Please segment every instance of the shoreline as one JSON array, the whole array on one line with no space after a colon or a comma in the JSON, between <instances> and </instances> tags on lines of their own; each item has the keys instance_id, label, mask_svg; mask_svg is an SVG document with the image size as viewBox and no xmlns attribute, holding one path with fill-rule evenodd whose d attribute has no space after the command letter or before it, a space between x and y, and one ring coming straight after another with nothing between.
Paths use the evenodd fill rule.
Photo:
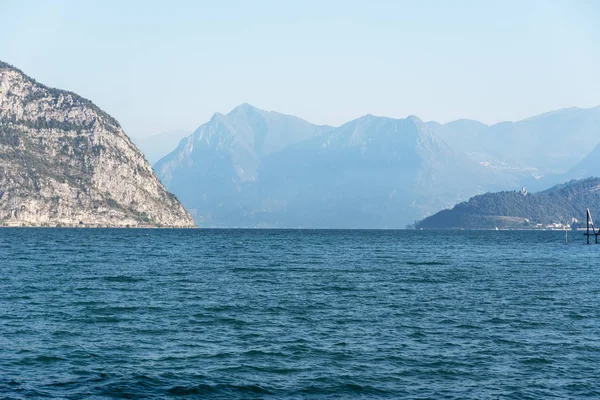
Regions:
<instances>
[{"instance_id":1,"label":"shoreline","mask_svg":"<svg viewBox=\"0 0 600 400\"><path fill-rule=\"evenodd\" d=\"M199 229L195 226L182 227L172 226L156 226L152 225L142 226L139 225L135 226L109 225L89 225L58 224L54 225L0 225L0 229L20 228L55 229Z\"/></svg>"},{"instance_id":2,"label":"shoreline","mask_svg":"<svg viewBox=\"0 0 600 400\"><path fill-rule=\"evenodd\" d=\"M525 231L538 232L544 231L563 232L585 232L586 228L570 229L567 230L563 229L490 229L485 228L479 229L453 228L408 229L406 228L317 228L295 227L199 227L195 226L191 227L157 226L150 225L146 226L98 225L60 225L0 225L0 229L19 228L58 229L170 229L193 230L245 230L300 231L413 231L418 232L423 231L445 231L449 232L456 231L517 231L521 232Z\"/></svg>"}]
</instances>

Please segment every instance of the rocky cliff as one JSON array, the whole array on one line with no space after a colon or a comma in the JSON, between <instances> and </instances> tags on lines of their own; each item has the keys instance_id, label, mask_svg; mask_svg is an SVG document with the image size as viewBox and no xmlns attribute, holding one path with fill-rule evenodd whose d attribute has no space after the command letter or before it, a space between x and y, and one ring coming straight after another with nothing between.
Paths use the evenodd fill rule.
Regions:
<instances>
[{"instance_id":1,"label":"rocky cliff","mask_svg":"<svg viewBox=\"0 0 600 400\"><path fill-rule=\"evenodd\" d=\"M89 101L73 93L46 87L8 64L0 62L0 226L133 226L194 227L193 220L174 195L167 192L144 157L124 132L117 121Z\"/></svg>"}]
</instances>

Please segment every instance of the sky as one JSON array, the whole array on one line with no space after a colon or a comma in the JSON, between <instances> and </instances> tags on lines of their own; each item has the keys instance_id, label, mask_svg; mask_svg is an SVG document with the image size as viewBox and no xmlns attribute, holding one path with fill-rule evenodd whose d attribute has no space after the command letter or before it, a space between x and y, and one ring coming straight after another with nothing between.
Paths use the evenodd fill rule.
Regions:
<instances>
[{"instance_id":1,"label":"sky","mask_svg":"<svg viewBox=\"0 0 600 400\"><path fill-rule=\"evenodd\" d=\"M298 116L316 124L338 125L366 114L403 118L409 115L442 123L461 118L477 119L488 124L519 119L569 106L589 107L600 106L600 2L594 0L416 1L355 1L349 0L255 1L158 1L0 0L0 59L15 66L45 85L71 90L89 99L118 119L129 135L140 138L172 130L193 130L217 112L225 113L242 103Z\"/></svg>"}]
</instances>

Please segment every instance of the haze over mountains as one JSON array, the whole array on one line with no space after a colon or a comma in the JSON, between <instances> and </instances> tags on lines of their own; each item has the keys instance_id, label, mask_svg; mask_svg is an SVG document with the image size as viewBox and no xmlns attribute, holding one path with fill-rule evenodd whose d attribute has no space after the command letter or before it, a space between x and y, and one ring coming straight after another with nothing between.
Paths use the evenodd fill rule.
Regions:
<instances>
[{"instance_id":1,"label":"haze over mountains","mask_svg":"<svg viewBox=\"0 0 600 400\"><path fill-rule=\"evenodd\" d=\"M177 146L180 140L190 135L192 132L177 130L173 131L165 132L147 137L140 138L132 137L133 141L136 145L143 153L148 161L153 164L174 150Z\"/></svg>"},{"instance_id":2,"label":"haze over mountains","mask_svg":"<svg viewBox=\"0 0 600 400\"><path fill-rule=\"evenodd\" d=\"M593 176L599 176L600 172L598 166L598 160L600 160L600 143L594 147L594 149L572 168L568 172L566 175L569 178L576 179L580 179Z\"/></svg>"},{"instance_id":3,"label":"haze over mountains","mask_svg":"<svg viewBox=\"0 0 600 400\"><path fill-rule=\"evenodd\" d=\"M270 204L271 199L261 194L259 186L259 169L264 159L290 146L328 131L330 127L315 126L298 118L259 110L244 103L227 115L215 114L210 121L199 128L189 137L181 141L177 149L162 159L154 166L161 179L183 196L195 218L205 226L253 226L259 219L255 215L263 212L268 213L277 208L277 204Z\"/></svg>"},{"instance_id":4,"label":"haze over mountains","mask_svg":"<svg viewBox=\"0 0 600 400\"><path fill-rule=\"evenodd\" d=\"M516 122L506 122L490 126L473 120L459 120L445 124L425 122L414 116L398 119L367 115L337 127L313 125L296 117L258 109L248 104L243 104L225 115L217 114L180 143L177 148L153 166L167 188L175 193L192 214L199 226L232 227L377 228L399 228L481 193L518 188L525 185L533 190L545 188L576 175L575 167L600 141L600 107L589 109L573 108L555 111Z\"/></svg>"},{"instance_id":5,"label":"haze over mountains","mask_svg":"<svg viewBox=\"0 0 600 400\"><path fill-rule=\"evenodd\" d=\"M522 178L524 182L539 189L545 188L550 184L573 177L568 172L587 155L600 140L600 107L584 109L574 107L566 109L550 112L516 122L504 122L490 126L471 120L459 120L444 125L429 123L438 136L452 145L455 150L466 152L473 160ZM533 177L537 179L526 179Z\"/></svg>"}]
</instances>

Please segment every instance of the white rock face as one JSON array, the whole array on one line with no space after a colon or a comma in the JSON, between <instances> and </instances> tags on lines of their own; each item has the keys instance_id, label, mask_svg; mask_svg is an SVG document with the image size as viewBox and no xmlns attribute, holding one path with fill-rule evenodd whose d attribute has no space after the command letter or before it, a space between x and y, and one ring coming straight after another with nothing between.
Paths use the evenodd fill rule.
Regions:
<instances>
[{"instance_id":1,"label":"white rock face","mask_svg":"<svg viewBox=\"0 0 600 400\"><path fill-rule=\"evenodd\" d=\"M0 62L0 226L67 226L156 227L194 227L193 219L174 196L166 191L149 164L121 128L118 122L89 101L69 92L45 87L11 66Z\"/></svg>"}]
</instances>

